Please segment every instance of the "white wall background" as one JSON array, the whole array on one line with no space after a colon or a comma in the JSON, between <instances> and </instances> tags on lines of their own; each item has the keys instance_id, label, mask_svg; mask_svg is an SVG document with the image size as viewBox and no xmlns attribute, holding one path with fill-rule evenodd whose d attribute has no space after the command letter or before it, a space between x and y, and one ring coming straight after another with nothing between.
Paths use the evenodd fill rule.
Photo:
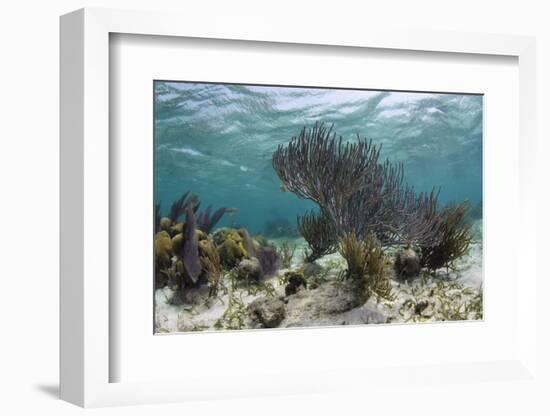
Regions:
<instances>
[{"instance_id":1,"label":"white wall background","mask_svg":"<svg viewBox=\"0 0 550 416\"><path fill-rule=\"evenodd\" d=\"M539 262L543 267L543 236L548 235L548 174L547 161L550 132L547 121L550 114L550 35L548 2L531 0L490 0L432 1L428 0L360 1L262 1L108 0L69 1L9 0L3 2L0 11L0 176L2 196L0 207L1 234L0 277L3 281L0 303L2 330L0 345L0 413L6 415L29 414L76 414L83 410L57 400L58 370L58 63L58 16L84 6L183 11L192 19L202 19L207 26L211 14L220 14L238 24L241 19L262 19L280 22L282 31L288 25L329 25L418 27L448 30L536 35L538 44L538 110L540 199ZM184 412L188 414L335 414L392 413L392 409L407 402L408 414L548 414L550 405L546 400L536 401L542 392L514 394L513 387L503 384L473 388L458 384L443 408L434 406L430 395L444 393L412 391L407 397L394 398L388 390L387 408L371 408L368 392L362 397L350 397L344 394L312 397L291 397L221 402L93 410L100 414L148 414L152 412ZM540 365L548 367L550 320L541 306L541 337L544 341L539 355ZM537 290L544 291L549 287L546 283Z\"/></svg>"}]
</instances>

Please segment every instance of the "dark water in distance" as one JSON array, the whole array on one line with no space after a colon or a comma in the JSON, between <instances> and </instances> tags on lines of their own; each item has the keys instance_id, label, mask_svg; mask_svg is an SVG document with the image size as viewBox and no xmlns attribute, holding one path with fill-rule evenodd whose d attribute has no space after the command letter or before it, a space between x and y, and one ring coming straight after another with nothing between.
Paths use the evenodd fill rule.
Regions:
<instances>
[{"instance_id":1,"label":"dark water in distance","mask_svg":"<svg viewBox=\"0 0 550 416\"><path fill-rule=\"evenodd\" d=\"M316 206L313 202L298 199L294 194L280 191L281 183L271 166L271 155L278 145L286 143L306 125L311 126L317 121L335 125L334 130L346 140L355 140L357 134L383 145L381 158L404 163L406 181L420 191L431 190L432 186L441 187L440 202L470 200L473 208L482 199L482 95L470 95L256 86L155 81L155 150L155 202L161 202L163 215L167 212L172 201L188 190L198 194L204 207L211 203L215 207L237 207L240 213L233 217L226 216L218 225L239 225L248 228L251 233L262 233L266 221L283 218L295 225L296 215Z\"/></svg>"}]
</instances>

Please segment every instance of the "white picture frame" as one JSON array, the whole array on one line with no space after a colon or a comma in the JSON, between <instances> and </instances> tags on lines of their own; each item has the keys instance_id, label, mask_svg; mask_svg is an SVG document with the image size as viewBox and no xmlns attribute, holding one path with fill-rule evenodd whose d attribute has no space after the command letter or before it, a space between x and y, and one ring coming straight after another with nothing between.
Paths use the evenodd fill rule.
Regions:
<instances>
[{"instance_id":1,"label":"white picture frame","mask_svg":"<svg viewBox=\"0 0 550 416\"><path fill-rule=\"evenodd\" d=\"M230 22L220 22L210 27L176 14L98 9L83 9L61 17L61 331L60 348L61 398L82 407L179 401L223 397L238 397L259 395L311 393L356 388L368 388L395 380L411 379L423 384L444 373L450 379L476 383L488 380L536 381L536 289L535 250L530 250L529 242L536 241L535 192L535 40L529 37L462 33L384 32L360 28L332 33L321 27L305 31L291 26L282 31L274 24L240 26L238 33ZM425 51L444 54L501 55L517 58L519 70L519 190L519 205L517 258L522 275L517 294L518 345L506 360L459 363L453 361L403 368L355 369L331 369L321 378L317 372L306 372L290 378L284 374L269 374L263 381L240 379L237 383L224 373L214 382L206 377L179 381L111 382L110 365L119 358L110 347L110 312L115 306L111 304L109 274L110 172L112 168L109 150L109 95L109 36L114 33L138 35L232 40L254 42L276 42L282 44L329 45L339 48L349 47L394 50Z\"/></svg>"}]
</instances>

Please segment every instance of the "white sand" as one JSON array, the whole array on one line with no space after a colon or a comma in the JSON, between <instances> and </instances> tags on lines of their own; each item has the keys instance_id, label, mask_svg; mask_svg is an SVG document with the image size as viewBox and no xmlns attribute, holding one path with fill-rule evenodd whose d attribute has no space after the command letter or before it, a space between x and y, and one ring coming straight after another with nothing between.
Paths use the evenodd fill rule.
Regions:
<instances>
[{"instance_id":1,"label":"white sand","mask_svg":"<svg viewBox=\"0 0 550 416\"><path fill-rule=\"evenodd\" d=\"M371 298L365 305L340 314L325 316L317 316L314 321L304 311L304 319L300 318L297 302L288 302L293 308L280 326L354 325L386 322L431 321L448 319L447 310L459 311L462 317L453 319L479 319L479 314L467 311L471 302L476 299L482 286L482 243L473 243L468 254L456 262L455 269L447 274L446 270L439 270L435 276L425 275L410 282L392 281L396 298L393 302L387 301L378 302ZM208 290L204 287L198 292L200 300L195 304L171 305L169 301L174 292L170 288L156 290L155 297L156 305L155 309L157 328L158 332L172 332L198 330L216 330L215 324L223 315L229 304L230 294L220 294L218 299L207 299ZM337 252L323 257L316 262L325 269L325 277L329 282L337 279L339 273L345 269L345 261ZM303 253L307 245L302 238L290 241L298 246L290 269L297 269L303 265ZM250 294L244 286L236 289L233 293L246 306L259 297L265 296L266 292ZM281 269L276 276L267 279L263 282L273 286L275 296L284 296L284 287L278 279L289 269ZM420 314L415 314L415 307L418 303L424 308ZM269 240L276 245L282 244L285 239ZM314 290L308 292L315 296ZM306 293L301 293L302 299Z\"/></svg>"}]
</instances>

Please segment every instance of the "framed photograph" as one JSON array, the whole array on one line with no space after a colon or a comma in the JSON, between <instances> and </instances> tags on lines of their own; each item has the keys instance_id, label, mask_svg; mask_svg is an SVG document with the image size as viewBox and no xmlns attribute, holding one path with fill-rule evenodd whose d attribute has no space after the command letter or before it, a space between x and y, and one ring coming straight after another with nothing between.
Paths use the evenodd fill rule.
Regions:
<instances>
[{"instance_id":1,"label":"framed photograph","mask_svg":"<svg viewBox=\"0 0 550 416\"><path fill-rule=\"evenodd\" d=\"M155 333L194 332L203 331L476 320L483 320L482 225L482 190L483 96L479 94L451 94L309 87L170 81L154 80L155 303ZM372 139L359 135L364 129ZM161 201L173 201L166 208Z\"/></svg>"},{"instance_id":2,"label":"framed photograph","mask_svg":"<svg viewBox=\"0 0 550 416\"><path fill-rule=\"evenodd\" d=\"M81 406L93 406L370 389L374 391L398 379L401 389L412 383L536 381L535 264L531 247L535 237L533 186L534 168L535 51L533 38L500 35L350 32L340 34L294 29L282 33L269 25L237 36L228 27L206 28L170 14L86 9L61 17L61 398Z\"/></svg>"}]
</instances>

